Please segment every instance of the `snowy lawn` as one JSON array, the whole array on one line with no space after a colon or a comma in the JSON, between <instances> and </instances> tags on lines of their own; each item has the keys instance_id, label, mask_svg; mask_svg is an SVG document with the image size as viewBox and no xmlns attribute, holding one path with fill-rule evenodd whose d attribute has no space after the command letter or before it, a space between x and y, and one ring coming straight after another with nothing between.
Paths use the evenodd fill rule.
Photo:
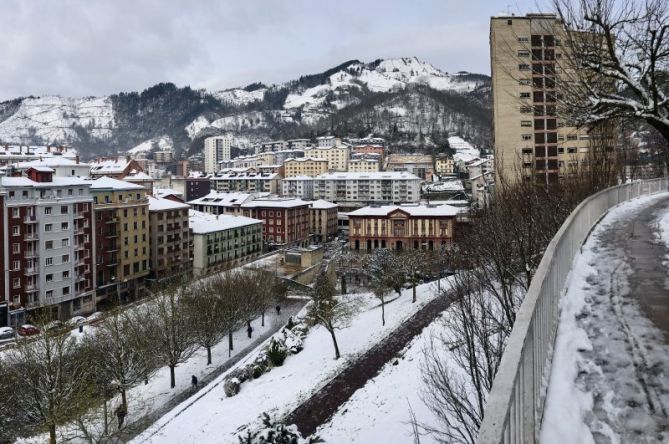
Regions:
<instances>
[{"instance_id":1,"label":"snowy lawn","mask_svg":"<svg viewBox=\"0 0 669 444\"><path fill-rule=\"evenodd\" d=\"M379 374L353 395L349 401L342 405L330 421L319 428L316 434L329 443L406 443L413 442L410 406L418 421L425 424L436 425L437 419L421 399L422 382L421 377L422 350L430 345L430 338L444 329L439 319L423 330L397 358L386 364ZM428 435L422 435L420 444L429 444L435 442L434 438Z\"/></svg>"},{"instance_id":2,"label":"snowy lawn","mask_svg":"<svg viewBox=\"0 0 669 444\"><path fill-rule=\"evenodd\" d=\"M629 295L630 259L610 241L612 233L625 237L631 234L622 228L626 222L645 208L668 196L664 193L658 196L640 198L612 209L592 233L573 263L565 294L560 301L560 317L541 433L540 442L548 444L583 443L662 442L669 437L666 432L656 432L666 428L667 418L666 413L647 411L645 398L657 390L659 405L669 405L669 379L664 372L669 366L669 348L658 329L643 315L634 297ZM660 227L669 227L666 215ZM667 231L662 230L666 240Z\"/></svg>"},{"instance_id":3,"label":"snowy lawn","mask_svg":"<svg viewBox=\"0 0 669 444\"><path fill-rule=\"evenodd\" d=\"M381 327L381 310L376 299L369 294L358 295L363 301L364 305L349 327L336 333L342 357L335 361L331 337L327 331L319 326L312 328L304 342L304 349L300 354L288 356L283 366L275 368L258 379L244 382L238 395L229 398L224 395L222 382L228 372L220 376L207 387L207 392L198 394L175 408L132 442L141 443L181 442L186 443L238 443L236 435L250 425L254 427L260 424L259 416L266 411L272 416L279 418L291 411L345 367L352 359L368 350L413 314L436 295L436 284L430 283L417 286L418 302L411 304L411 289L404 290L401 297L386 305L386 327ZM255 356L253 352L233 368L243 366Z\"/></svg>"}]
</instances>

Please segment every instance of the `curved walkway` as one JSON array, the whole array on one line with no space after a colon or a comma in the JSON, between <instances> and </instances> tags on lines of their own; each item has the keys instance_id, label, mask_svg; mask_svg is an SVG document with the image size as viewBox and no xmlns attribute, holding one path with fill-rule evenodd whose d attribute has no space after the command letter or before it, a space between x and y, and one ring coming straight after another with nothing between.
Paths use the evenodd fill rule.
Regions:
<instances>
[{"instance_id":1,"label":"curved walkway","mask_svg":"<svg viewBox=\"0 0 669 444\"><path fill-rule=\"evenodd\" d=\"M665 193L655 197L638 199L613 209L596 228L573 263L569 287L561 303L561 314L541 434L541 443L589 442L602 443L656 443L669 441L669 249L662 237L661 220L666 217L669 222L669 195Z\"/></svg>"}]
</instances>

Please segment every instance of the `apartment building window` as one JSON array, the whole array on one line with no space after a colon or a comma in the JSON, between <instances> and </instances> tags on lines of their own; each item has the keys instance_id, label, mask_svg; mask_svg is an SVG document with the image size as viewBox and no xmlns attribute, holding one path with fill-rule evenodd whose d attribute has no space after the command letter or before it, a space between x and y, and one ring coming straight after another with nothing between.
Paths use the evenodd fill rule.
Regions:
<instances>
[{"instance_id":1,"label":"apartment building window","mask_svg":"<svg viewBox=\"0 0 669 444\"><path fill-rule=\"evenodd\" d=\"M20 228L19 226L16 226L12 227L12 235L15 236L19 236L20 234Z\"/></svg>"},{"instance_id":2,"label":"apartment building window","mask_svg":"<svg viewBox=\"0 0 669 444\"><path fill-rule=\"evenodd\" d=\"M520 71L528 71L530 68L529 64L519 64L518 67Z\"/></svg>"},{"instance_id":3,"label":"apartment building window","mask_svg":"<svg viewBox=\"0 0 669 444\"><path fill-rule=\"evenodd\" d=\"M62 247L66 247L69 246L69 240L68 238L64 238L63 240L62 238Z\"/></svg>"},{"instance_id":4,"label":"apartment building window","mask_svg":"<svg viewBox=\"0 0 669 444\"><path fill-rule=\"evenodd\" d=\"M68 191L68 196L73 196L73 190L71 189L66 190ZM74 177L74 170L72 170L72 174Z\"/></svg>"},{"instance_id":5,"label":"apartment building window","mask_svg":"<svg viewBox=\"0 0 669 444\"><path fill-rule=\"evenodd\" d=\"M70 273L68 269L67 271L63 271L62 274L62 279L69 279L70 275Z\"/></svg>"},{"instance_id":6,"label":"apartment building window","mask_svg":"<svg viewBox=\"0 0 669 444\"><path fill-rule=\"evenodd\" d=\"M52 298L53 296L53 292L52 290L48 290L47 292L46 290L46 297L48 298Z\"/></svg>"},{"instance_id":7,"label":"apartment building window","mask_svg":"<svg viewBox=\"0 0 669 444\"><path fill-rule=\"evenodd\" d=\"M69 295L70 293L70 288L68 285L67 287L63 287L62 290L62 294L65 295Z\"/></svg>"},{"instance_id":8,"label":"apartment building window","mask_svg":"<svg viewBox=\"0 0 669 444\"><path fill-rule=\"evenodd\" d=\"M61 214L68 214L68 207L66 206L61 206Z\"/></svg>"},{"instance_id":9,"label":"apartment building window","mask_svg":"<svg viewBox=\"0 0 669 444\"><path fill-rule=\"evenodd\" d=\"M517 39L519 43L529 43L529 38L524 36L519 36Z\"/></svg>"},{"instance_id":10,"label":"apartment building window","mask_svg":"<svg viewBox=\"0 0 669 444\"><path fill-rule=\"evenodd\" d=\"M530 148L526 148L522 149L522 154L525 155L531 155L532 153L532 149Z\"/></svg>"},{"instance_id":11,"label":"apartment building window","mask_svg":"<svg viewBox=\"0 0 669 444\"><path fill-rule=\"evenodd\" d=\"M12 217L14 218L18 218L20 217L19 213L19 209L17 208L12 208Z\"/></svg>"},{"instance_id":12,"label":"apartment building window","mask_svg":"<svg viewBox=\"0 0 669 444\"><path fill-rule=\"evenodd\" d=\"M16 277L12 279L13 287L14 288L20 288L21 284L21 282L20 278Z\"/></svg>"},{"instance_id":13,"label":"apartment building window","mask_svg":"<svg viewBox=\"0 0 669 444\"><path fill-rule=\"evenodd\" d=\"M533 110L531 106L521 106L520 108L520 112L523 113L527 114L528 113L532 113Z\"/></svg>"},{"instance_id":14,"label":"apartment building window","mask_svg":"<svg viewBox=\"0 0 669 444\"><path fill-rule=\"evenodd\" d=\"M13 266L12 269L16 271L19 270L20 270L20 262L19 260L15 260L12 262Z\"/></svg>"},{"instance_id":15,"label":"apartment building window","mask_svg":"<svg viewBox=\"0 0 669 444\"><path fill-rule=\"evenodd\" d=\"M571 154L575 154L577 152L577 148L575 147L571 147L567 148L567 153Z\"/></svg>"},{"instance_id":16,"label":"apartment building window","mask_svg":"<svg viewBox=\"0 0 669 444\"><path fill-rule=\"evenodd\" d=\"M45 232L51 232L52 230L52 224L45 224L44 229Z\"/></svg>"},{"instance_id":17,"label":"apartment building window","mask_svg":"<svg viewBox=\"0 0 669 444\"><path fill-rule=\"evenodd\" d=\"M45 260L45 265L48 266L52 266L53 264L53 258L51 257L47 257Z\"/></svg>"},{"instance_id":18,"label":"apartment building window","mask_svg":"<svg viewBox=\"0 0 669 444\"><path fill-rule=\"evenodd\" d=\"M578 139L577 135L573 135L574 134L570 135L567 135L567 140L572 141L574 141Z\"/></svg>"},{"instance_id":19,"label":"apartment building window","mask_svg":"<svg viewBox=\"0 0 669 444\"><path fill-rule=\"evenodd\" d=\"M45 249L50 250L48 249L53 249L53 241L50 240L45 242Z\"/></svg>"},{"instance_id":20,"label":"apartment building window","mask_svg":"<svg viewBox=\"0 0 669 444\"><path fill-rule=\"evenodd\" d=\"M520 98L522 99L527 98L528 100L531 96L532 95L528 92L521 92L520 94Z\"/></svg>"},{"instance_id":21,"label":"apartment building window","mask_svg":"<svg viewBox=\"0 0 669 444\"><path fill-rule=\"evenodd\" d=\"M519 50L517 53L519 57L529 57L529 51L525 50Z\"/></svg>"},{"instance_id":22,"label":"apartment building window","mask_svg":"<svg viewBox=\"0 0 669 444\"><path fill-rule=\"evenodd\" d=\"M20 253L20 243L13 243L12 246L12 252L15 253Z\"/></svg>"},{"instance_id":23,"label":"apartment building window","mask_svg":"<svg viewBox=\"0 0 669 444\"><path fill-rule=\"evenodd\" d=\"M53 274L47 274L45 278L46 280L46 282L52 282L53 280Z\"/></svg>"},{"instance_id":24,"label":"apartment building window","mask_svg":"<svg viewBox=\"0 0 669 444\"><path fill-rule=\"evenodd\" d=\"M522 134L521 138L522 138L523 141L527 141L532 140L532 135L530 134Z\"/></svg>"},{"instance_id":25,"label":"apartment building window","mask_svg":"<svg viewBox=\"0 0 669 444\"><path fill-rule=\"evenodd\" d=\"M52 214L52 208L50 207L45 207L44 209L44 213L45 215L49 215Z\"/></svg>"},{"instance_id":26,"label":"apartment building window","mask_svg":"<svg viewBox=\"0 0 669 444\"><path fill-rule=\"evenodd\" d=\"M64 255L62 255L62 263L69 263L70 258L68 254Z\"/></svg>"}]
</instances>

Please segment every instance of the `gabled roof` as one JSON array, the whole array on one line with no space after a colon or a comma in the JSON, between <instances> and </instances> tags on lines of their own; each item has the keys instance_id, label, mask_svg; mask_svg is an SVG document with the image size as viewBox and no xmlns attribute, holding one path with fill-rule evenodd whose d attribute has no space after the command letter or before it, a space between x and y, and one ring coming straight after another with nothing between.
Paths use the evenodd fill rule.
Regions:
<instances>
[{"instance_id":1,"label":"gabled roof","mask_svg":"<svg viewBox=\"0 0 669 444\"><path fill-rule=\"evenodd\" d=\"M311 203L311 208L316 209L324 209L337 208L338 206L337 204L324 200L320 199L312 202Z\"/></svg>"},{"instance_id":2,"label":"gabled roof","mask_svg":"<svg viewBox=\"0 0 669 444\"><path fill-rule=\"evenodd\" d=\"M173 200L169 199L160 198L149 196L149 211L177 210L178 209L187 209L191 207L188 204L177 202Z\"/></svg>"},{"instance_id":3,"label":"gabled roof","mask_svg":"<svg viewBox=\"0 0 669 444\"><path fill-rule=\"evenodd\" d=\"M456 216L459 212L458 208L448 205L431 206L423 205L405 205L403 206L389 205L374 207L364 207L349 213L349 216L369 216L389 216L392 212L401 211L412 216L424 216L447 217Z\"/></svg>"},{"instance_id":4,"label":"gabled roof","mask_svg":"<svg viewBox=\"0 0 669 444\"><path fill-rule=\"evenodd\" d=\"M144 190L145 188L140 185L134 184L126 181L120 180L105 176L103 176L90 182L92 191L93 190L109 189L114 190Z\"/></svg>"}]
</instances>

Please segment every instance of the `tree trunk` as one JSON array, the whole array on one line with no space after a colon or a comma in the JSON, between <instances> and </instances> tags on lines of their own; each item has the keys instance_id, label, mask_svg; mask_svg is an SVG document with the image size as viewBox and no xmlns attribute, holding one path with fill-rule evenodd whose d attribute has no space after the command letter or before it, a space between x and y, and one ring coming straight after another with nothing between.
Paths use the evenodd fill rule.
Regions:
<instances>
[{"instance_id":1,"label":"tree trunk","mask_svg":"<svg viewBox=\"0 0 669 444\"><path fill-rule=\"evenodd\" d=\"M382 301L381 305L382 311L382 326L385 326L385 301Z\"/></svg>"},{"instance_id":2,"label":"tree trunk","mask_svg":"<svg viewBox=\"0 0 669 444\"><path fill-rule=\"evenodd\" d=\"M54 424L50 424L49 427L49 443L52 444L56 444L56 425Z\"/></svg>"},{"instance_id":3,"label":"tree trunk","mask_svg":"<svg viewBox=\"0 0 669 444\"><path fill-rule=\"evenodd\" d=\"M211 365L212 363L212 359L211 346L207 346L206 348L207 352L207 365Z\"/></svg>"},{"instance_id":4,"label":"tree trunk","mask_svg":"<svg viewBox=\"0 0 669 444\"><path fill-rule=\"evenodd\" d=\"M335 352L335 359L339 359L340 357L340 353L334 329L328 329L331 335Z\"/></svg>"},{"instance_id":5,"label":"tree trunk","mask_svg":"<svg viewBox=\"0 0 669 444\"><path fill-rule=\"evenodd\" d=\"M171 365L169 366L170 370L170 376L171 388L174 388L175 386L175 366Z\"/></svg>"},{"instance_id":6,"label":"tree trunk","mask_svg":"<svg viewBox=\"0 0 669 444\"><path fill-rule=\"evenodd\" d=\"M233 334L232 330L229 330L228 338L229 340L229 357L231 356L231 352L233 349Z\"/></svg>"},{"instance_id":7,"label":"tree trunk","mask_svg":"<svg viewBox=\"0 0 669 444\"><path fill-rule=\"evenodd\" d=\"M346 280L345 275L342 274L341 279L341 292L342 294L346 294L347 293Z\"/></svg>"},{"instance_id":8,"label":"tree trunk","mask_svg":"<svg viewBox=\"0 0 669 444\"><path fill-rule=\"evenodd\" d=\"M416 296L416 282L412 283L412 295L413 295L412 299L412 303L415 303L417 299Z\"/></svg>"},{"instance_id":9,"label":"tree trunk","mask_svg":"<svg viewBox=\"0 0 669 444\"><path fill-rule=\"evenodd\" d=\"M108 433L108 423L109 425L108 418L108 409L107 400L105 396L103 403L104 426L104 434L107 435Z\"/></svg>"},{"instance_id":10,"label":"tree trunk","mask_svg":"<svg viewBox=\"0 0 669 444\"><path fill-rule=\"evenodd\" d=\"M126 411L127 411L127 402L126 391L125 389L121 389L122 405L123 410Z\"/></svg>"},{"instance_id":11,"label":"tree trunk","mask_svg":"<svg viewBox=\"0 0 669 444\"><path fill-rule=\"evenodd\" d=\"M262 311L261 322L261 326L265 327L265 310Z\"/></svg>"}]
</instances>

